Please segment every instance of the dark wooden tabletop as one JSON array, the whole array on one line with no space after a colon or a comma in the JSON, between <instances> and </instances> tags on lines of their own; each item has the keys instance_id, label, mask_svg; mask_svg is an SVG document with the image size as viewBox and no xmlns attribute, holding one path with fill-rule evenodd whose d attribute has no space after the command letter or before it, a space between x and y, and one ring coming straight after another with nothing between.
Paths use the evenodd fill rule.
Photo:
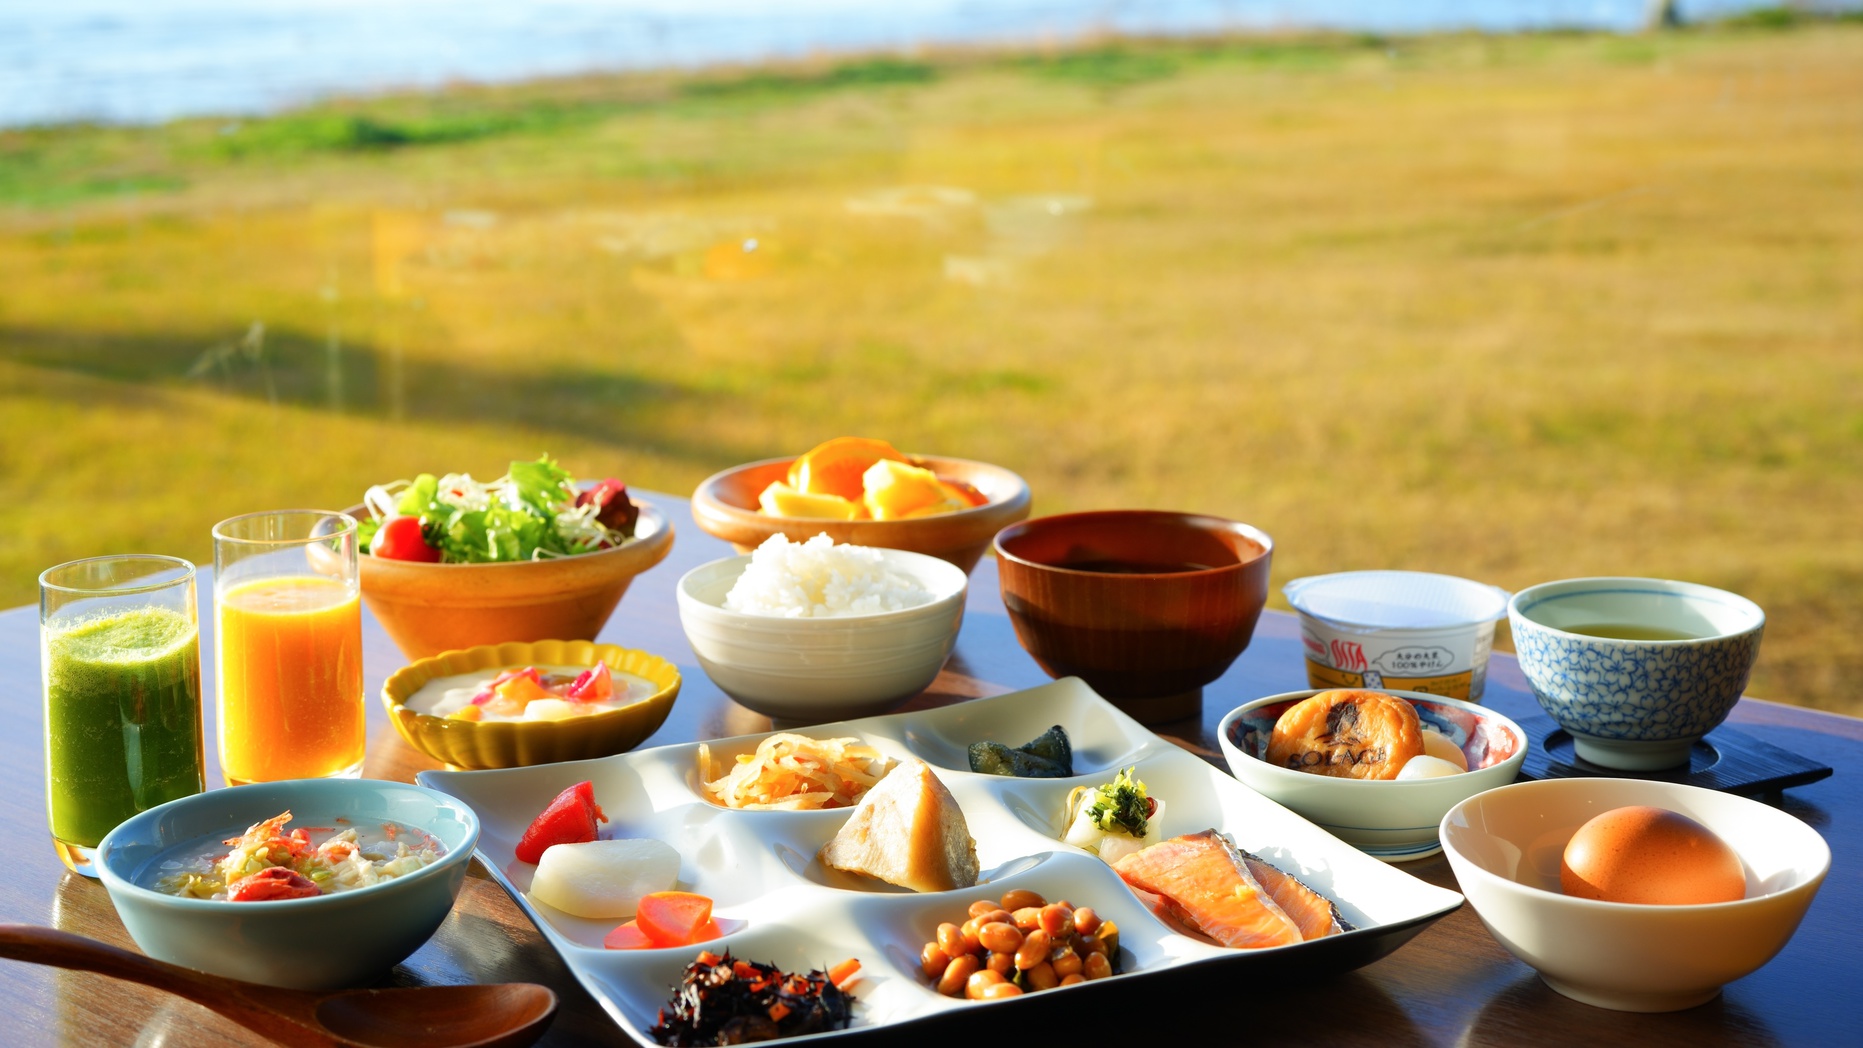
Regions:
<instances>
[{"instance_id":1,"label":"dark wooden tabletop","mask_svg":"<svg viewBox=\"0 0 1863 1048\"><path fill-rule=\"evenodd\" d=\"M1751 735L1836 768L1832 778L1787 791L1774 801L1818 830L1832 846L1833 869L1795 937L1776 959L1705 1006L1669 1015L1636 1015L1595 1009L1557 995L1494 941L1467 905L1377 964L1336 977L1241 985L1191 973L1173 1000L1109 993L1090 1014L1028 1009L1045 1037L1112 1042L1143 1036L1258 1045L1834 1045L1863 1043L1863 796L1854 788L1863 768L1863 721L1748 699L1731 719ZM48 925L134 949L101 884L65 871L53 852L46 821L36 608L0 611L0 705L13 729L0 734L0 921ZM100 976L0 961L0 1042L6 1045L207 1046L260 1044L252 1035L193 1004ZM430 942L381 981L385 984L534 981L553 986L563 1003L544 1045L622 1044L627 1038L580 987L536 929L476 863L453 913ZM648 495L676 523L677 537L670 558L637 580L599 639L661 654L679 664L685 678L683 694L651 745L769 730L769 721L725 698L698 667L678 624L673 588L684 571L731 551L697 529L683 499ZM1000 600L993 562L986 558L976 569L957 651L934 686L908 708L935 706L1044 683L1048 678L1018 646ZM1214 729L1225 712L1251 698L1306 687L1296 621L1269 612L1248 649L1224 678L1206 689L1203 717L1158 727L1159 733L1222 767ZM371 618L364 620L370 727L366 775L403 781L436 764L405 745L388 724L377 697L384 677L406 662ZM1519 719L1538 713L1512 658L1495 655L1485 703ZM201 604L206 695L213 695L211 587L202 587ZM1433 884L1456 887L1446 861L1438 856L1401 867ZM985 1029L959 1014L929 1032L962 1037ZM210 788L219 786L211 700L206 709Z\"/></svg>"}]
</instances>

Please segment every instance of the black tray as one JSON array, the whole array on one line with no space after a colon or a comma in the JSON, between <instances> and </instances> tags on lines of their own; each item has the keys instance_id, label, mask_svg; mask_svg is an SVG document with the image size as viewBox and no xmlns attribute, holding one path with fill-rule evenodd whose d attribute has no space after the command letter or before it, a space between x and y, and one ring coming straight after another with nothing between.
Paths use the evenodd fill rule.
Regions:
<instances>
[{"instance_id":1,"label":"black tray","mask_svg":"<svg viewBox=\"0 0 1863 1048\"><path fill-rule=\"evenodd\" d=\"M1688 765L1653 771L1635 771L1606 768L1577 757L1571 736L1548 717L1540 716L1519 721L1530 740L1520 779L1550 779L1574 777L1617 777L1673 782L1747 796L1775 794L1788 787L1801 786L1831 776L1833 769L1729 727L1719 727L1694 744Z\"/></svg>"}]
</instances>

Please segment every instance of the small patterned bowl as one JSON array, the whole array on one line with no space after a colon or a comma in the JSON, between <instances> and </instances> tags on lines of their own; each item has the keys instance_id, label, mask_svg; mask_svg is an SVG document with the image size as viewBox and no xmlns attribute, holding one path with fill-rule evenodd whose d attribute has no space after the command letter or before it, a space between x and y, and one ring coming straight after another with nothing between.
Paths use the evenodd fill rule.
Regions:
<instances>
[{"instance_id":1,"label":"small patterned bowl","mask_svg":"<svg viewBox=\"0 0 1863 1048\"><path fill-rule=\"evenodd\" d=\"M1542 708L1571 735L1579 758L1603 767L1628 770L1655 770L1685 764L1695 742L1723 721L1743 693L1759 649L1766 616L1756 604L1738 595L1696 584L1656 579L1605 577L1552 582L1522 590L1511 599L1509 617L1519 664Z\"/></svg>"},{"instance_id":2,"label":"small patterned bowl","mask_svg":"<svg viewBox=\"0 0 1863 1048\"><path fill-rule=\"evenodd\" d=\"M650 736L665 720L681 688L681 676L675 664L646 652L587 641L548 640L483 646L422 658L391 675L383 686L382 701L396 730L411 746L454 767L468 769L506 768L606 756L629 750ZM470 722L416 713L404 704L428 682L436 678L525 665L591 666L599 658L612 668L641 676L660 687L652 696L614 710L557 721Z\"/></svg>"},{"instance_id":3,"label":"small patterned bowl","mask_svg":"<svg viewBox=\"0 0 1863 1048\"><path fill-rule=\"evenodd\" d=\"M1526 733L1506 716L1473 703L1425 693L1381 689L1412 704L1424 726L1452 740L1464 752L1469 772L1428 779L1380 781L1333 777L1280 767L1265 759L1274 724L1290 707L1324 689L1286 693L1257 700L1231 711L1219 725L1218 740L1233 775L1241 782L1370 855L1392 863L1425 858L1440 852L1439 827L1445 813L1470 796L1514 782L1523 764L1529 742Z\"/></svg>"}]
</instances>

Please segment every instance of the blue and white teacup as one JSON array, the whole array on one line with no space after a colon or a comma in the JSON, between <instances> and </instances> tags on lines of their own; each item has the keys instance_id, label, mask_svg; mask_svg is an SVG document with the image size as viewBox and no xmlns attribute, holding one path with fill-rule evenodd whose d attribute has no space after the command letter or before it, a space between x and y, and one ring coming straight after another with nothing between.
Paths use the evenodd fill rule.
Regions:
<instances>
[{"instance_id":1,"label":"blue and white teacup","mask_svg":"<svg viewBox=\"0 0 1863 1048\"><path fill-rule=\"evenodd\" d=\"M1759 648L1766 617L1756 604L1736 594L1692 583L1642 578L1602 577L1549 582L1522 590L1509 603L1509 619L1519 663L1541 707L1572 736L1578 757L1594 764L1624 770L1654 770L1686 764L1694 743L1724 720L1743 693Z\"/></svg>"}]
</instances>

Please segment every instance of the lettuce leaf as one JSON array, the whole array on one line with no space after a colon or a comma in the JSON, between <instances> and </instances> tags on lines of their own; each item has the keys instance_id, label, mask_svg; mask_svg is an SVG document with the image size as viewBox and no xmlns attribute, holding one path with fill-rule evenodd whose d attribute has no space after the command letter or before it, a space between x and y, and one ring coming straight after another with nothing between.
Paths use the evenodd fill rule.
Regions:
<instances>
[{"instance_id":1,"label":"lettuce leaf","mask_svg":"<svg viewBox=\"0 0 1863 1048\"><path fill-rule=\"evenodd\" d=\"M438 489L438 477L429 473L421 473L403 494L397 507L399 514L407 516L426 516L435 505Z\"/></svg>"},{"instance_id":2,"label":"lettuce leaf","mask_svg":"<svg viewBox=\"0 0 1863 1048\"><path fill-rule=\"evenodd\" d=\"M524 510L494 505L484 510L451 510L442 521L439 530L439 545L448 561L471 563L498 562L530 559L534 551L566 552L549 527L547 519Z\"/></svg>"},{"instance_id":3,"label":"lettuce leaf","mask_svg":"<svg viewBox=\"0 0 1863 1048\"><path fill-rule=\"evenodd\" d=\"M508 475L515 486L519 501L540 516L548 519L575 501L575 492L571 489L572 477L546 455L533 462L512 461Z\"/></svg>"},{"instance_id":4,"label":"lettuce leaf","mask_svg":"<svg viewBox=\"0 0 1863 1048\"><path fill-rule=\"evenodd\" d=\"M490 563L533 559L538 554L572 555L598 548L597 544L564 538L554 525L559 516L576 505L577 495L572 476L546 455L535 461L512 461L500 500L482 509L466 509L439 501L439 477L430 473L420 474L400 496L395 509L401 515L419 517L427 543L441 550L444 563ZM360 537L365 547L381 524L373 520L364 521Z\"/></svg>"}]
</instances>

